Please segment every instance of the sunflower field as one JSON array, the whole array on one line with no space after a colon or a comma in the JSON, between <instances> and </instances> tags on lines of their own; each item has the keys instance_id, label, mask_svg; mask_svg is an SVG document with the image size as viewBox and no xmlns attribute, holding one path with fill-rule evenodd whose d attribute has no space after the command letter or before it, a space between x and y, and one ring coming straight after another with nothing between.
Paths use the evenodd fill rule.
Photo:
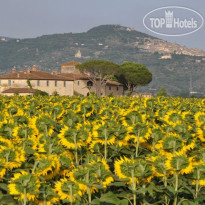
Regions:
<instances>
[{"instance_id":1,"label":"sunflower field","mask_svg":"<svg viewBox=\"0 0 205 205\"><path fill-rule=\"evenodd\" d=\"M0 205L38 205L85 204L148 205L152 204L177 205L194 205L205 204L205 99L164 98L100 97L81 97L77 96L69 97L54 96L50 97L14 96L10 97L0 96Z\"/></svg>"}]
</instances>

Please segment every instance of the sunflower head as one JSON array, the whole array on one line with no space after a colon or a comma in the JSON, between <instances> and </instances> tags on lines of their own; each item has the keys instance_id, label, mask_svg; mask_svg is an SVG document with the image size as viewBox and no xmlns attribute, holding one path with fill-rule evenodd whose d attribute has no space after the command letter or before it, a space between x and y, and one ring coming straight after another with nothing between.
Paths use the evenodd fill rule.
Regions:
<instances>
[{"instance_id":1,"label":"sunflower head","mask_svg":"<svg viewBox=\"0 0 205 205\"><path fill-rule=\"evenodd\" d=\"M81 197L83 193L80 189L78 183L77 183L66 178L62 179L55 184L55 188L54 190L58 195L61 200L68 200L68 202L72 202L76 201L79 197Z\"/></svg>"},{"instance_id":2,"label":"sunflower head","mask_svg":"<svg viewBox=\"0 0 205 205\"><path fill-rule=\"evenodd\" d=\"M184 174L188 174L192 172L193 170L193 166L192 159L194 158L189 158L185 155L173 155L171 158L166 161L166 169L171 170L178 173L183 175Z\"/></svg>"},{"instance_id":3,"label":"sunflower head","mask_svg":"<svg viewBox=\"0 0 205 205\"><path fill-rule=\"evenodd\" d=\"M36 176L27 172L23 171L22 171L18 173L15 173L8 186L9 190L9 193L12 195L17 195L17 198L20 200L24 199L24 194L26 190L27 199L30 201L34 201L38 195L39 190L40 186L40 182Z\"/></svg>"}]
</instances>

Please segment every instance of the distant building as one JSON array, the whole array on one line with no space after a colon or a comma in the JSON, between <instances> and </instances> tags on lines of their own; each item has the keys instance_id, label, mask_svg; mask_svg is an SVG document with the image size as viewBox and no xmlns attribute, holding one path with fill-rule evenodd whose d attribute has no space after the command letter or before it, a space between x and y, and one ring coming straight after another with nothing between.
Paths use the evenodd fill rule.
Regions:
<instances>
[{"instance_id":1,"label":"distant building","mask_svg":"<svg viewBox=\"0 0 205 205\"><path fill-rule=\"evenodd\" d=\"M76 67L76 65L80 64L80 62L74 61L73 59L73 61L61 64L61 73L67 73L80 74L80 72Z\"/></svg>"},{"instance_id":2,"label":"distant building","mask_svg":"<svg viewBox=\"0 0 205 205\"><path fill-rule=\"evenodd\" d=\"M97 81L96 85L93 84L92 79L89 75L82 74L75 66L81 63L74 61L70 61L72 62L65 63L61 65L61 73L57 74L59 75L70 79L73 79L74 83L74 92L78 94L86 96L89 95L90 92L96 92L97 89L99 93L100 91L101 96L113 95L114 96L119 96L123 95L123 86L121 83L114 81L107 81L104 85L100 85L100 81Z\"/></svg>"},{"instance_id":3,"label":"distant building","mask_svg":"<svg viewBox=\"0 0 205 205\"><path fill-rule=\"evenodd\" d=\"M78 51L75 55L75 58L81 58L82 56L81 51L79 49Z\"/></svg>"},{"instance_id":4,"label":"distant building","mask_svg":"<svg viewBox=\"0 0 205 205\"><path fill-rule=\"evenodd\" d=\"M15 68L13 68L11 73L2 75L0 75L0 93L3 94L7 95L11 95L17 92L20 94L26 93L34 93L30 90L27 89L29 88L28 81L29 81L33 89L38 89L46 92L50 95L51 95L56 91L61 95L67 95L72 96L74 91L73 90L73 80L67 77L62 76L54 74L55 73L50 73L37 70L37 66L33 66L32 69L28 68L27 70L17 72Z\"/></svg>"},{"instance_id":5,"label":"distant building","mask_svg":"<svg viewBox=\"0 0 205 205\"><path fill-rule=\"evenodd\" d=\"M51 73L46 72L37 70L37 66L34 65L33 67L23 71L16 71L16 68L12 68L12 73L0 75L0 93L4 95L12 95L16 93L20 95L25 95L29 94L31 95L37 90L44 91L51 95L56 91L60 95L73 96L71 95L77 94L87 96L92 92L100 91L100 95L103 96L111 95L115 96L119 96L123 95L123 86L121 83L114 81L106 81L105 84L101 85L99 80L94 84L91 77L87 75L81 73L75 66L81 63L74 61L70 61L72 62L65 63L61 65L61 72L55 71ZM29 86L29 82L32 87L32 90Z\"/></svg>"},{"instance_id":6,"label":"distant building","mask_svg":"<svg viewBox=\"0 0 205 205\"><path fill-rule=\"evenodd\" d=\"M172 55L170 54L168 55L164 55L159 58L161 59L172 59Z\"/></svg>"}]
</instances>

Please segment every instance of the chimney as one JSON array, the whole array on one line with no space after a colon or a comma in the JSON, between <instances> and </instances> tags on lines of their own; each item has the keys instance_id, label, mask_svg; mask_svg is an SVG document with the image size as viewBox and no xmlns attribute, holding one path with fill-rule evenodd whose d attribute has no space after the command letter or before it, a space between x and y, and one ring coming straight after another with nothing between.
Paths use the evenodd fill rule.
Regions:
<instances>
[{"instance_id":1,"label":"chimney","mask_svg":"<svg viewBox=\"0 0 205 205\"><path fill-rule=\"evenodd\" d=\"M16 72L16 68L14 66L12 69L12 73L15 73Z\"/></svg>"},{"instance_id":2,"label":"chimney","mask_svg":"<svg viewBox=\"0 0 205 205\"><path fill-rule=\"evenodd\" d=\"M27 70L28 75L30 72L31 74L31 69L29 67Z\"/></svg>"},{"instance_id":3,"label":"chimney","mask_svg":"<svg viewBox=\"0 0 205 205\"><path fill-rule=\"evenodd\" d=\"M35 65L32 66L32 71L37 71L37 66Z\"/></svg>"},{"instance_id":4,"label":"chimney","mask_svg":"<svg viewBox=\"0 0 205 205\"><path fill-rule=\"evenodd\" d=\"M50 73L53 75L58 75L59 73L59 71L57 70L53 71Z\"/></svg>"}]
</instances>

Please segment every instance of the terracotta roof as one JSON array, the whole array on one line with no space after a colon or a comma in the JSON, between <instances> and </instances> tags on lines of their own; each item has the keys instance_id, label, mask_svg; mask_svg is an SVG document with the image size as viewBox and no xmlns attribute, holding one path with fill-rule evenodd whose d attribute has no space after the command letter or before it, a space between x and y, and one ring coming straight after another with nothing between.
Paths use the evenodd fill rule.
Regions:
<instances>
[{"instance_id":1,"label":"terracotta roof","mask_svg":"<svg viewBox=\"0 0 205 205\"><path fill-rule=\"evenodd\" d=\"M81 64L81 63L73 60L73 61L61 64L61 66L77 66L75 65Z\"/></svg>"},{"instance_id":2,"label":"terracotta roof","mask_svg":"<svg viewBox=\"0 0 205 205\"><path fill-rule=\"evenodd\" d=\"M92 78L90 77L89 76L85 74L81 74L67 73L60 73L57 75L64 76L70 78L74 80L89 80ZM107 81L107 85L110 86L108 85L113 86L113 85L116 86L123 86L122 84L116 81L109 81L111 80Z\"/></svg>"},{"instance_id":3,"label":"terracotta roof","mask_svg":"<svg viewBox=\"0 0 205 205\"><path fill-rule=\"evenodd\" d=\"M10 88L8 89L3 91L2 93L33 93L37 90L34 89L26 88Z\"/></svg>"},{"instance_id":4,"label":"terracotta roof","mask_svg":"<svg viewBox=\"0 0 205 205\"><path fill-rule=\"evenodd\" d=\"M106 85L110 86L109 85L119 86L123 86L124 85L116 81L110 81L108 80Z\"/></svg>"},{"instance_id":5,"label":"terracotta roof","mask_svg":"<svg viewBox=\"0 0 205 205\"><path fill-rule=\"evenodd\" d=\"M68 77L49 73L48 72L40 71L39 70L35 71L25 70L26 71L22 71L6 74L0 75L0 79L21 79L38 80L65 80L72 81L72 79Z\"/></svg>"},{"instance_id":6,"label":"terracotta roof","mask_svg":"<svg viewBox=\"0 0 205 205\"><path fill-rule=\"evenodd\" d=\"M88 75L82 74L67 73L60 73L57 75L72 79L73 80L89 80L90 79Z\"/></svg>"}]
</instances>

